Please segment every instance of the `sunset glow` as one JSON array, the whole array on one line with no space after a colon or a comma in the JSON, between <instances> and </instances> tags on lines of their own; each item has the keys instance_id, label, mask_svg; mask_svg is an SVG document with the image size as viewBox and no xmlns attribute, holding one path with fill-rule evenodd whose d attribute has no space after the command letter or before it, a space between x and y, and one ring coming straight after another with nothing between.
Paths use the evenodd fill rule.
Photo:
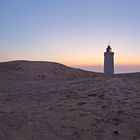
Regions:
<instances>
[{"instance_id":1,"label":"sunset glow","mask_svg":"<svg viewBox=\"0 0 140 140\"><path fill-rule=\"evenodd\" d=\"M103 0L92 0L94 1L86 0L77 1L73 0L68 1L62 0L43 0L39 1L35 0L12 0L2 0L0 3L0 15L1 19L0 28L0 61L23 60L46 61L50 61L62 63L66 65L80 68L83 67L102 67L104 62L104 52L108 44L109 39L110 40L112 49L115 53L115 64L117 67L122 66L126 66L130 68L134 68L135 70L140 71L139 69L135 69L135 66L140 68L140 27L139 29L140 21L140 17L139 15L140 11L139 6L140 2L137 0L116 0L118 1L110 0L105 1Z\"/></svg>"}]
</instances>

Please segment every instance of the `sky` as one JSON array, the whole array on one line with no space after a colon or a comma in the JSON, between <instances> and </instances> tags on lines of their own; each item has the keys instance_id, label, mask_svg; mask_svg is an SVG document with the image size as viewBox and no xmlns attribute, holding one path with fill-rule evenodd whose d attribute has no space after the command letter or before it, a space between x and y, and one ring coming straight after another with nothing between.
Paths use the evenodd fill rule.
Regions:
<instances>
[{"instance_id":1,"label":"sky","mask_svg":"<svg viewBox=\"0 0 140 140\"><path fill-rule=\"evenodd\" d=\"M107 46L109 41L111 45L112 49L115 53L115 59L116 73L121 72L131 72L140 71L140 15L139 17L140 9L140 0L0 0L0 61L23 60L27 60L52 61L62 63L69 66L95 71L103 72L103 63L104 58L103 54Z\"/></svg>"}]
</instances>

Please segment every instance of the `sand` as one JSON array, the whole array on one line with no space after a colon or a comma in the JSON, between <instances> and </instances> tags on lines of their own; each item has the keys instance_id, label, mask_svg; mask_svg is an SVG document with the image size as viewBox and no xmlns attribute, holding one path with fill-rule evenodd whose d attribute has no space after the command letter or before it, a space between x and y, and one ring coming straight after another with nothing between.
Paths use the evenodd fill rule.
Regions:
<instances>
[{"instance_id":1,"label":"sand","mask_svg":"<svg viewBox=\"0 0 140 140\"><path fill-rule=\"evenodd\" d=\"M15 62L0 63L0 136L0 140L139 140L140 138L140 73L116 75L111 77L107 77L102 74L89 72L77 69L70 68L66 66L57 63L43 62L13 61Z\"/></svg>"}]
</instances>

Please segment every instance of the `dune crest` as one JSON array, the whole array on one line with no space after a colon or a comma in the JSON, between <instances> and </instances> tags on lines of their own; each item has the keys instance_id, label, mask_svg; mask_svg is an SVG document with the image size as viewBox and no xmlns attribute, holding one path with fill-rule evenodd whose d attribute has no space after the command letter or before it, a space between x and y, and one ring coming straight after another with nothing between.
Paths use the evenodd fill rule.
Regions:
<instances>
[{"instance_id":1,"label":"dune crest","mask_svg":"<svg viewBox=\"0 0 140 140\"><path fill-rule=\"evenodd\" d=\"M1 78L7 78L17 80L31 80L55 79L65 79L80 78L84 78L98 75L98 73L90 72L79 69L69 67L62 64L52 62L32 61L10 61L12 62L8 62L0 63L0 74Z\"/></svg>"}]
</instances>

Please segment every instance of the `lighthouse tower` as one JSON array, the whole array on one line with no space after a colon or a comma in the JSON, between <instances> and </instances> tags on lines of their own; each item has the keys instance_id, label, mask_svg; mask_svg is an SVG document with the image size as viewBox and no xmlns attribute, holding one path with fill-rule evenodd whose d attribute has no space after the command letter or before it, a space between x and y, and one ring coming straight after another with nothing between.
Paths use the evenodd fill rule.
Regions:
<instances>
[{"instance_id":1,"label":"lighthouse tower","mask_svg":"<svg viewBox=\"0 0 140 140\"><path fill-rule=\"evenodd\" d=\"M104 52L104 74L106 74L110 75L114 74L114 52L112 52L112 50L109 44L106 50L106 52Z\"/></svg>"}]
</instances>

